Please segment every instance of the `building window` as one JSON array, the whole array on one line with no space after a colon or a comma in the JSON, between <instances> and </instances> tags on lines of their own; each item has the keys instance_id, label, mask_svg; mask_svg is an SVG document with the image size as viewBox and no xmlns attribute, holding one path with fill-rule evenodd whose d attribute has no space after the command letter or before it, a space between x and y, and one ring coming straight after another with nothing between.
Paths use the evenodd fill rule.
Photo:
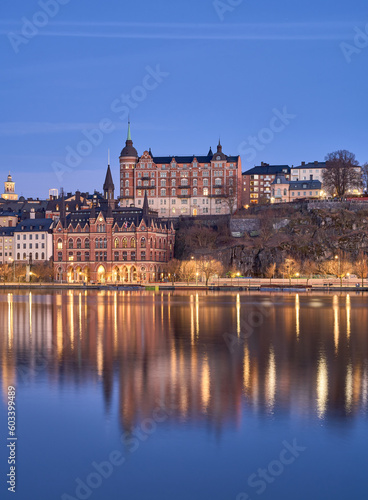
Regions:
<instances>
[{"instance_id":1,"label":"building window","mask_svg":"<svg viewBox=\"0 0 368 500\"><path fill-rule=\"evenodd\" d=\"M141 253L141 260L146 260L146 253L147 252L143 251Z\"/></svg>"},{"instance_id":2,"label":"building window","mask_svg":"<svg viewBox=\"0 0 368 500\"><path fill-rule=\"evenodd\" d=\"M136 260L136 253L137 252L133 251L131 253L131 260L134 261Z\"/></svg>"},{"instance_id":3,"label":"building window","mask_svg":"<svg viewBox=\"0 0 368 500\"><path fill-rule=\"evenodd\" d=\"M79 263L82 259L81 256L81 252L77 252L77 260Z\"/></svg>"},{"instance_id":4,"label":"building window","mask_svg":"<svg viewBox=\"0 0 368 500\"><path fill-rule=\"evenodd\" d=\"M120 252L116 251L114 253L114 259L115 261L119 261L119 253Z\"/></svg>"},{"instance_id":5,"label":"building window","mask_svg":"<svg viewBox=\"0 0 368 500\"><path fill-rule=\"evenodd\" d=\"M79 237L77 240L77 249L81 249L81 240Z\"/></svg>"},{"instance_id":6,"label":"building window","mask_svg":"<svg viewBox=\"0 0 368 500\"><path fill-rule=\"evenodd\" d=\"M114 248L118 248L119 246L119 242L118 238L115 238L114 243Z\"/></svg>"},{"instance_id":7,"label":"building window","mask_svg":"<svg viewBox=\"0 0 368 500\"><path fill-rule=\"evenodd\" d=\"M203 188L203 194L204 196L208 196L208 188Z\"/></svg>"},{"instance_id":8,"label":"building window","mask_svg":"<svg viewBox=\"0 0 368 500\"><path fill-rule=\"evenodd\" d=\"M58 252L58 261L61 262L62 260L62 252Z\"/></svg>"},{"instance_id":9,"label":"building window","mask_svg":"<svg viewBox=\"0 0 368 500\"><path fill-rule=\"evenodd\" d=\"M161 189L160 193L162 197L163 196L166 196L166 189Z\"/></svg>"},{"instance_id":10,"label":"building window","mask_svg":"<svg viewBox=\"0 0 368 500\"><path fill-rule=\"evenodd\" d=\"M73 240L71 239L69 239L68 246L69 249L73 249Z\"/></svg>"},{"instance_id":11,"label":"building window","mask_svg":"<svg viewBox=\"0 0 368 500\"><path fill-rule=\"evenodd\" d=\"M141 239L141 247L144 248L146 247L146 240L143 236Z\"/></svg>"},{"instance_id":12,"label":"building window","mask_svg":"<svg viewBox=\"0 0 368 500\"><path fill-rule=\"evenodd\" d=\"M136 239L133 237L132 236L130 243L130 247L132 248L136 248Z\"/></svg>"},{"instance_id":13,"label":"building window","mask_svg":"<svg viewBox=\"0 0 368 500\"><path fill-rule=\"evenodd\" d=\"M176 186L176 179L172 179L171 181L171 185L174 186Z\"/></svg>"},{"instance_id":14,"label":"building window","mask_svg":"<svg viewBox=\"0 0 368 500\"><path fill-rule=\"evenodd\" d=\"M90 247L90 242L88 238L85 240L85 249L89 249Z\"/></svg>"},{"instance_id":15,"label":"building window","mask_svg":"<svg viewBox=\"0 0 368 500\"><path fill-rule=\"evenodd\" d=\"M197 188L194 188L193 191L193 196L197 196Z\"/></svg>"},{"instance_id":16,"label":"building window","mask_svg":"<svg viewBox=\"0 0 368 500\"><path fill-rule=\"evenodd\" d=\"M57 248L60 249L62 249L63 245L62 246L62 241L63 240L59 239L57 244Z\"/></svg>"},{"instance_id":17,"label":"building window","mask_svg":"<svg viewBox=\"0 0 368 500\"><path fill-rule=\"evenodd\" d=\"M122 253L123 257L123 261L127 261L127 251L123 251L123 255Z\"/></svg>"}]
</instances>

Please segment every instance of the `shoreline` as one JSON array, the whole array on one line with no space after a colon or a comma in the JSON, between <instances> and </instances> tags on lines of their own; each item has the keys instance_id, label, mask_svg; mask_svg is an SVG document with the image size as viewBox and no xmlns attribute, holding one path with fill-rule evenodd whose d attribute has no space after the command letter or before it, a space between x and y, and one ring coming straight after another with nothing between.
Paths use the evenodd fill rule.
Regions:
<instances>
[{"instance_id":1,"label":"shoreline","mask_svg":"<svg viewBox=\"0 0 368 500\"><path fill-rule=\"evenodd\" d=\"M168 283L134 284L95 284L89 285L83 284L63 283L1 283L0 290L76 290L83 291L96 290L119 291L186 291L190 290L216 292L250 292L254 291L263 292L272 292L276 293L285 292L335 292L339 291L344 292L368 292L368 286L345 285L341 286L337 284L329 285L310 285L306 286L301 284L273 284L257 284L251 285L239 284L201 285L191 284L187 285L182 283L173 285Z\"/></svg>"}]
</instances>

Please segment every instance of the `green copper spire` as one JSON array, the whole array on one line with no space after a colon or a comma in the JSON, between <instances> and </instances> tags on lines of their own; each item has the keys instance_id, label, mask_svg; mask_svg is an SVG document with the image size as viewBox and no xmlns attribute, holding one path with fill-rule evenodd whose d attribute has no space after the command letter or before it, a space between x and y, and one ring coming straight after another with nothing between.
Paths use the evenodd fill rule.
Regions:
<instances>
[{"instance_id":1,"label":"green copper spire","mask_svg":"<svg viewBox=\"0 0 368 500\"><path fill-rule=\"evenodd\" d=\"M131 138L130 121L129 120L128 123L128 131L127 140L131 140L129 141L133 140Z\"/></svg>"}]
</instances>

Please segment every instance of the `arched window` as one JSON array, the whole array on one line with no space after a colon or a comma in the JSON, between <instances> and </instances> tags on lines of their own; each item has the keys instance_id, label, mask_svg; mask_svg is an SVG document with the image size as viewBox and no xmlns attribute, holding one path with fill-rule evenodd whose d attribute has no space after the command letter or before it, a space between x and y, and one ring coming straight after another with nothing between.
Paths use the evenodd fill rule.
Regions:
<instances>
[{"instance_id":1,"label":"arched window","mask_svg":"<svg viewBox=\"0 0 368 500\"><path fill-rule=\"evenodd\" d=\"M88 249L90 248L90 242L88 238L85 240L85 248Z\"/></svg>"},{"instance_id":2,"label":"arched window","mask_svg":"<svg viewBox=\"0 0 368 500\"><path fill-rule=\"evenodd\" d=\"M77 249L81 249L81 240L82 239L78 238L76 243L77 245Z\"/></svg>"},{"instance_id":3,"label":"arched window","mask_svg":"<svg viewBox=\"0 0 368 500\"><path fill-rule=\"evenodd\" d=\"M279 187L277 190L277 196L281 196L281 190Z\"/></svg>"},{"instance_id":4,"label":"arched window","mask_svg":"<svg viewBox=\"0 0 368 500\"><path fill-rule=\"evenodd\" d=\"M142 248L146 247L146 240L143 236L141 239L141 246Z\"/></svg>"},{"instance_id":5,"label":"arched window","mask_svg":"<svg viewBox=\"0 0 368 500\"><path fill-rule=\"evenodd\" d=\"M108 239L104 238L104 248L107 248L107 240Z\"/></svg>"},{"instance_id":6,"label":"arched window","mask_svg":"<svg viewBox=\"0 0 368 500\"><path fill-rule=\"evenodd\" d=\"M119 242L118 238L115 238L114 243L114 248L118 248L119 246Z\"/></svg>"},{"instance_id":7,"label":"arched window","mask_svg":"<svg viewBox=\"0 0 368 500\"><path fill-rule=\"evenodd\" d=\"M127 243L127 238L124 237L122 241L122 246L123 248L127 248L128 244Z\"/></svg>"},{"instance_id":8,"label":"arched window","mask_svg":"<svg viewBox=\"0 0 368 500\"><path fill-rule=\"evenodd\" d=\"M26 258L26 253L23 253L23 260L26 260L27 256Z\"/></svg>"},{"instance_id":9,"label":"arched window","mask_svg":"<svg viewBox=\"0 0 368 500\"><path fill-rule=\"evenodd\" d=\"M127 196L128 198L129 194L129 189L126 189L125 192L125 196Z\"/></svg>"},{"instance_id":10,"label":"arched window","mask_svg":"<svg viewBox=\"0 0 368 500\"><path fill-rule=\"evenodd\" d=\"M161 196L166 196L166 189L162 188L164 189L161 189L160 193L161 191Z\"/></svg>"},{"instance_id":11,"label":"arched window","mask_svg":"<svg viewBox=\"0 0 368 500\"><path fill-rule=\"evenodd\" d=\"M130 244L131 248L136 248L136 240L133 236L130 241Z\"/></svg>"},{"instance_id":12,"label":"arched window","mask_svg":"<svg viewBox=\"0 0 368 500\"><path fill-rule=\"evenodd\" d=\"M193 196L197 196L197 188L193 188Z\"/></svg>"},{"instance_id":13,"label":"arched window","mask_svg":"<svg viewBox=\"0 0 368 500\"><path fill-rule=\"evenodd\" d=\"M176 179L172 179L171 182L172 186L176 186Z\"/></svg>"},{"instance_id":14,"label":"arched window","mask_svg":"<svg viewBox=\"0 0 368 500\"><path fill-rule=\"evenodd\" d=\"M95 248L98 249L99 247L99 240L97 237L95 243Z\"/></svg>"},{"instance_id":15,"label":"arched window","mask_svg":"<svg viewBox=\"0 0 368 500\"><path fill-rule=\"evenodd\" d=\"M73 249L73 240L71 239L69 239L68 243L68 247L69 249Z\"/></svg>"},{"instance_id":16,"label":"arched window","mask_svg":"<svg viewBox=\"0 0 368 500\"><path fill-rule=\"evenodd\" d=\"M38 260L38 252L36 252L35 255L35 260Z\"/></svg>"},{"instance_id":17,"label":"arched window","mask_svg":"<svg viewBox=\"0 0 368 500\"><path fill-rule=\"evenodd\" d=\"M215 181L215 185L217 186L221 185L221 179L220 178L216 178Z\"/></svg>"},{"instance_id":18,"label":"arched window","mask_svg":"<svg viewBox=\"0 0 368 500\"><path fill-rule=\"evenodd\" d=\"M126 180L125 183L125 187L129 187L129 180Z\"/></svg>"},{"instance_id":19,"label":"arched window","mask_svg":"<svg viewBox=\"0 0 368 500\"><path fill-rule=\"evenodd\" d=\"M197 181L198 183L197 179L193 179L193 186L197 186Z\"/></svg>"},{"instance_id":20,"label":"arched window","mask_svg":"<svg viewBox=\"0 0 368 500\"><path fill-rule=\"evenodd\" d=\"M172 196L176 196L176 190L174 187L172 190Z\"/></svg>"},{"instance_id":21,"label":"arched window","mask_svg":"<svg viewBox=\"0 0 368 500\"><path fill-rule=\"evenodd\" d=\"M287 194L287 191L285 187L284 189L284 196L288 195Z\"/></svg>"},{"instance_id":22,"label":"arched window","mask_svg":"<svg viewBox=\"0 0 368 500\"><path fill-rule=\"evenodd\" d=\"M20 260L20 253L17 253L17 260Z\"/></svg>"},{"instance_id":23,"label":"arched window","mask_svg":"<svg viewBox=\"0 0 368 500\"><path fill-rule=\"evenodd\" d=\"M58 239L57 246L58 249L62 249L63 245L62 244L62 239Z\"/></svg>"},{"instance_id":24,"label":"arched window","mask_svg":"<svg viewBox=\"0 0 368 500\"><path fill-rule=\"evenodd\" d=\"M181 181L181 185L183 186L187 186L188 184L188 179L186 178L182 178Z\"/></svg>"}]
</instances>

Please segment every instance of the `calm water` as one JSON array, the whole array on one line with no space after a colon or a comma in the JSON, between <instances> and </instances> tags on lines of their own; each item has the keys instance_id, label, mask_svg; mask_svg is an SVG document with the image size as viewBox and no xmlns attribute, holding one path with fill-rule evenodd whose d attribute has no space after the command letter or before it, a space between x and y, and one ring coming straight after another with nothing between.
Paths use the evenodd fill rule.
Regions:
<instances>
[{"instance_id":1,"label":"calm water","mask_svg":"<svg viewBox=\"0 0 368 500\"><path fill-rule=\"evenodd\" d=\"M254 498L291 500L366 499L368 444L367 408L368 390L368 297L360 295L322 295L210 294L135 292L63 292L51 294L0 292L1 444L1 498L7 497L6 402L8 385L16 386L17 434L17 498L23 500L86 499L173 500L245 500Z\"/></svg>"}]
</instances>

